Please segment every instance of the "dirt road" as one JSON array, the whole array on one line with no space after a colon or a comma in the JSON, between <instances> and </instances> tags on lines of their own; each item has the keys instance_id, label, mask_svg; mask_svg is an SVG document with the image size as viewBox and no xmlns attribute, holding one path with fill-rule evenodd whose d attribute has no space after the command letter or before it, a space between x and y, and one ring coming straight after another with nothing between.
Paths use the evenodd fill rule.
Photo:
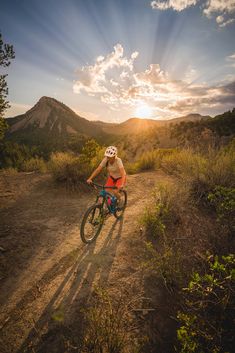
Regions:
<instances>
[{"instance_id":1,"label":"dirt road","mask_svg":"<svg viewBox=\"0 0 235 353\"><path fill-rule=\"evenodd\" d=\"M148 201L154 186L159 181L166 177L159 172L150 172L128 177L128 206L122 220L117 220L112 216L108 218L96 242L90 245L83 244L80 239L79 230L82 216L87 207L94 201L94 193L76 193L70 192L54 184L49 175L23 174L0 179L0 284L0 351L5 353L14 352L47 352L50 345L50 353L63 351L59 338L61 329L68 329L67 336L72 335L68 328L71 321L76 322L76 314L88 301L95 286L114 287L119 287L129 282L138 269L141 255L139 251L141 244L139 219ZM59 321L60 325L54 324Z\"/></svg>"}]
</instances>

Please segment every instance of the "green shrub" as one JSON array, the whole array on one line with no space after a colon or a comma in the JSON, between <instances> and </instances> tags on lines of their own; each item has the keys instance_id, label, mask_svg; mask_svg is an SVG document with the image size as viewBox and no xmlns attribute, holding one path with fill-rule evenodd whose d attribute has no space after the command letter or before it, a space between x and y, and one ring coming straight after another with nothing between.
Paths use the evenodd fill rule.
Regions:
<instances>
[{"instance_id":1,"label":"green shrub","mask_svg":"<svg viewBox=\"0 0 235 353\"><path fill-rule=\"evenodd\" d=\"M177 332L178 341L180 342L180 353L196 353L200 352L207 353L230 353L233 351L235 338L234 327L235 305L235 259L234 255L223 256L220 260L217 256L209 256L207 262L208 269L204 275L197 273L194 274L187 288L184 288L184 310L178 313L178 318L181 325Z\"/></svg>"},{"instance_id":2,"label":"green shrub","mask_svg":"<svg viewBox=\"0 0 235 353\"><path fill-rule=\"evenodd\" d=\"M218 216L218 220L223 223L228 225L232 232L235 228L235 188L229 188L218 186L210 193L209 192L208 198L209 202L215 207L216 212Z\"/></svg>"},{"instance_id":3,"label":"green shrub","mask_svg":"<svg viewBox=\"0 0 235 353\"><path fill-rule=\"evenodd\" d=\"M45 162L42 158L34 157L36 158L31 158L28 160L24 161L21 167L21 170L27 172L35 171L39 172L44 173L47 171L47 166Z\"/></svg>"},{"instance_id":4,"label":"green shrub","mask_svg":"<svg viewBox=\"0 0 235 353\"><path fill-rule=\"evenodd\" d=\"M152 207L146 208L143 215L141 219L141 221L144 225L145 226L148 233L149 234L153 237L157 237L162 235L165 231L166 225L165 227L164 221L164 217L167 212L166 208L165 210L162 204L158 204L160 205L155 205Z\"/></svg>"},{"instance_id":5,"label":"green shrub","mask_svg":"<svg viewBox=\"0 0 235 353\"><path fill-rule=\"evenodd\" d=\"M159 248L156 250L151 242L146 242L146 259L144 263L143 262L143 267L147 269L148 273L150 271L160 278L162 278L167 289L171 291L176 288L180 288L185 282L186 275L183 269L182 263L183 257L179 249L174 249L172 245L168 242L164 242L163 246L161 246L161 251Z\"/></svg>"}]
</instances>

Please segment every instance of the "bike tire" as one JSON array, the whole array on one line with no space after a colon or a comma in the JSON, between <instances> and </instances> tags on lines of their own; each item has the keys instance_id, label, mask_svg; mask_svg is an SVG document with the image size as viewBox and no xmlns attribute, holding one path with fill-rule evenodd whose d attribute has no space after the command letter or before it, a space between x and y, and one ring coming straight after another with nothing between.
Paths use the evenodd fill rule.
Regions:
<instances>
[{"instance_id":1,"label":"bike tire","mask_svg":"<svg viewBox=\"0 0 235 353\"><path fill-rule=\"evenodd\" d=\"M102 228L104 222L103 209L102 205L99 205L95 204L88 208L83 217L83 218L80 229L80 234L81 238L84 243L88 244L94 241L98 236ZM87 227L89 222L91 226L90 228L97 226L96 230L94 227L94 232L90 237L88 233L88 229Z\"/></svg>"},{"instance_id":2,"label":"bike tire","mask_svg":"<svg viewBox=\"0 0 235 353\"><path fill-rule=\"evenodd\" d=\"M117 206L117 210L114 212L114 216L118 219L122 218L124 212L127 204L127 194L126 190L120 190L120 193L124 195L121 196L122 199L123 197L123 201L122 206L120 210L119 211Z\"/></svg>"}]
</instances>

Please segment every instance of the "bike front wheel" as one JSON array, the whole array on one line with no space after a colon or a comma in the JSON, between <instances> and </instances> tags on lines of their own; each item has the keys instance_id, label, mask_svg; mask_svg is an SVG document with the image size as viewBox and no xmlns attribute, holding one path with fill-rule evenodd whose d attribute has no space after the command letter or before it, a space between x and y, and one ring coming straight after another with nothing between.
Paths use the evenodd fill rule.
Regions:
<instances>
[{"instance_id":1,"label":"bike front wheel","mask_svg":"<svg viewBox=\"0 0 235 353\"><path fill-rule=\"evenodd\" d=\"M81 238L84 243L90 243L94 241L98 236L102 228L104 220L103 211L102 205L94 205L90 207L89 207L85 214L84 215L81 225L80 232Z\"/></svg>"}]
</instances>

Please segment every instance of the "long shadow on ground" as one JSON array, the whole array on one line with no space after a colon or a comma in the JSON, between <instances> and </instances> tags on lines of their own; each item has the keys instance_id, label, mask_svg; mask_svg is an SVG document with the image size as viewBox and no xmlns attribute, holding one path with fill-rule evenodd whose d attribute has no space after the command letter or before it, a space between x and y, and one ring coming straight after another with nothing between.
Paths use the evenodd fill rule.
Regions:
<instances>
[{"instance_id":1,"label":"long shadow on ground","mask_svg":"<svg viewBox=\"0 0 235 353\"><path fill-rule=\"evenodd\" d=\"M52 272L55 278L59 272L64 272L70 267L68 272L51 299L48 303L30 331L27 337L17 351L17 353L45 352L56 353L73 351L78 346L83 334L83 318L82 309L88 305L91 294L94 285L103 286L107 285L121 235L122 231L123 221L115 221L106 236L100 249L95 253L96 243L86 246L81 253L81 249L76 250L67 255L45 275L43 276L42 281L47 277L46 282L53 280ZM17 306L15 314L26 298L32 296L31 289ZM53 314L60 311L60 318L58 323L57 315ZM71 346L69 351L68 342L74 342ZM42 336L42 332L47 332Z\"/></svg>"}]
</instances>

